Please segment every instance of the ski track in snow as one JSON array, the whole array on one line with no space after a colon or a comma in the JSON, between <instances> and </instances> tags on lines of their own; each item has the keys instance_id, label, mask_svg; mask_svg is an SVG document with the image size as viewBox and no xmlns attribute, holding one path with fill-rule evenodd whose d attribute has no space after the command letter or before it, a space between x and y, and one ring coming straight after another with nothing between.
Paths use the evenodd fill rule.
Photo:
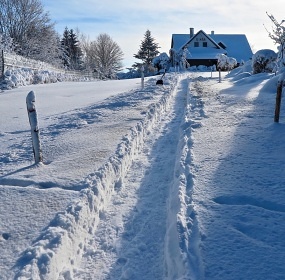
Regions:
<instances>
[{"instance_id":1,"label":"ski track in snow","mask_svg":"<svg viewBox=\"0 0 285 280\"><path fill-rule=\"evenodd\" d=\"M167 204L170 186L173 181L173 174L176 158L176 151L179 139L179 128L185 107L188 79L186 78L179 83L184 83L182 90L178 88L170 113L162 117L161 121L148 136L144 144L142 151L134 161L121 187L113 197L108 207L101 215L101 220L95 235L89 242L81 266L74 279L139 279L143 280L164 279L165 268L164 263L164 240L166 232Z\"/></svg>"}]
</instances>

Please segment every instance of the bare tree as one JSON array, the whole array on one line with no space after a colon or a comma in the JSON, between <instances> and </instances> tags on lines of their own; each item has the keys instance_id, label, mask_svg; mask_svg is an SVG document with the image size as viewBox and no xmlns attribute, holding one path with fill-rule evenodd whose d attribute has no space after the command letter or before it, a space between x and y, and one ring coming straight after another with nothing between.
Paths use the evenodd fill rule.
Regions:
<instances>
[{"instance_id":1,"label":"bare tree","mask_svg":"<svg viewBox=\"0 0 285 280\"><path fill-rule=\"evenodd\" d=\"M58 49L58 41L57 34L54 29L54 25L51 21L48 14L44 10L41 1L37 0L0 0L0 33L4 36L8 36L13 39L14 48L17 53L29 57L49 61L52 57L50 56L56 56Z\"/></svg>"},{"instance_id":2,"label":"bare tree","mask_svg":"<svg viewBox=\"0 0 285 280\"><path fill-rule=\"evenodd\" d=\"M285 65L285 28L284 23L285 25L285 20L283 20L279 23L275 18L274 16L267 13L268 16L273 23L275 27L272 32L267 31L269 35L269 36L273 41L274 43L278 45L278 55L277 60L278 66L279 68L283 68Z\"/></svg>"},{"instance_id":3,"label":"bare tree","mask_svg":"<svg viewBox=\"0 0 285 280\"><path fill-rule=\"evenodd\" d=\"M123 53L121 49L118 44L114 41L112 39L109 35L104 33L99 35L95 41L88 43L88 39L84 43L84 51L86 56L86 60L87 60L90 66L94 71L98 72L102 79L107 78L116 78L116 73L122 70L122 65Z\"/></svg>"}]
</instances>

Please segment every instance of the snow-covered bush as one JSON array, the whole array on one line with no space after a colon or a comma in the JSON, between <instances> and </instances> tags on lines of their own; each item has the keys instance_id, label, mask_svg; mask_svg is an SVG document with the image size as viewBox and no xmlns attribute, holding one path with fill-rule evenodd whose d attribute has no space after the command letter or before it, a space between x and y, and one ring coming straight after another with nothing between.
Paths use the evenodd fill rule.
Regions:
<instances>
[{"instance_id":1,"label":"snow-covered bush","mask_svg":"<svg viewBox=\"0 0 285 280\"><path fill-rule=\"evenodd\" d=\"M223 54L219 54L217 57L218 61L217 64L217 68L222 71L229 71L233 69L237 66L237 60L235 58L231 57L229 57Z\"/></svg>"},{"instance_id":2,"label":"snow-covered bush","mask_svg":"<svg viewBox=\"0 0 285 280\"><path fill-rule=\"evenodd\" d=\"M158 69L158 71L165 69L168 69L169 68L169 64L170 60L168 55L164 52L165 53L162 53L158 56L153 59L152 62L153 66Z\"/></svg>"},{"instance_id":3,"label":"snow-covered bush","mask_svg":"<svg viewBox=\"0 0 285 280\"><path fill-rule=\"evenodd\" d=\"M276 66L276 63L277 55L273 50L267 49L263 49L258 51L253 55L252 60L253 75L254 74L256 74L266 72L273 72Z\"/></svg>"},{"instance_id":4,"label":"snow-covered bush","mask_svg":"<svg viewBox=\"0 0 285 280\"><path fill-rule=\"evenodd\" d=\"M190 52L189 52L188 48L183 48L185 49L179 49L181 50L177 51L174 49L170 49L171 64L175 67L177 66L181 69L184 70L190 66L187 60L187 57L191 56Z\"/></svg>"}]
</instances>

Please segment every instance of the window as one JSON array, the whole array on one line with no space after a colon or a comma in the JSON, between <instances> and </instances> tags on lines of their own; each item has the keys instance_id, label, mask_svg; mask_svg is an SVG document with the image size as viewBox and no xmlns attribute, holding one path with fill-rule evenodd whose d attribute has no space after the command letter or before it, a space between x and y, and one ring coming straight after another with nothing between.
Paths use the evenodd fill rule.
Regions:
<instances>
[{"instance_id":1,"label":"window","mask_svg":"<svg viewBox=\"0 0 285 280\"><path fill-rule=\"evenodd\" d=\"M194 42L194 47L199 47L199 42Z\"/></svg>"},{"instance_id":2,"label":"window","mask_svg":"<svg viewBox=\"0 0 285 280\"><path fill-rule=\"evenodd\" d=\"M203 47L207 47L207 42L203 42Z\"/></svg>"}]
</instances>

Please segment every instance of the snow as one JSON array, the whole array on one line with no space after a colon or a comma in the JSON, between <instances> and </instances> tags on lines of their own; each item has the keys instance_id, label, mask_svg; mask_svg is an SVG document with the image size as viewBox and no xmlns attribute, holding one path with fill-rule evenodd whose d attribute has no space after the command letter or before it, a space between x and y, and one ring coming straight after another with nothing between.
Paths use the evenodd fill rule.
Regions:
<instances>
[{"instance_id":1,"label":"snow","mask_svg":"<svg viewBox=\"0 0 285 280\"><path fill-rule=\"evenodd\" d=\"M170 279L233 279L281 279L285 274L284 262L285 230L285 181L283 147L285 138L284 117L281 109L280 123L273 123L276 85L279 77L268 73L252 75L247 63L218 81L218 72L166 73L163 86L156 86L156 78L146 78L143 90L140 79L96 82L68 82L27 86L1 92L0 155L0 190L1 194L0 215L0 263L1 279ZM43 163L34 165L25 99L29 91L34 91L43 151Z\"/></svg>"},{"instance_id":2,"label":"snow","mask_svg":"<svg viewBox=\"0 0 285 280\"><path fill-rule=\"evenodd\" d=\"M263 49L258 51L253 55L252 59L253 71L255 74L263 72L269 72L269 73L273 72L277 70L277 55L273 50L267 49Z\"/></svg>"}]
</instances>

